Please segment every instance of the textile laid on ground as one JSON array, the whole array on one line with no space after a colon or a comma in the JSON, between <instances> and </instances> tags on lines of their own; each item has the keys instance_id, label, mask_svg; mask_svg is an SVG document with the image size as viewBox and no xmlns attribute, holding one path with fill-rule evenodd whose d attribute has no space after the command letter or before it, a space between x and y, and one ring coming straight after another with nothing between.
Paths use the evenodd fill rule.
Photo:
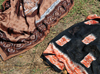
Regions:
<instances>
[{"instance_id":1,"label":"textile laid on ground","mask_svg":"<svg viewBox=\"0 0 100 74\"><path fill-rule=\"evenodd\" d=\"M28 50L34 46L42 41L49 32L50 27L54 26L59 20L67 14L72 7L73 5L73 0L5 0L2 6L3 6L3 9L0 13L0 55L2 56L3 60L6 60L14 56L22 53Z\"/></svg>"},{"instance_id":2,"label":"textile laid on ground","mask_svg":"<svg viewBox=\"0 0 100 74\"><path fill-rule=\"evenodd\" d=\"M56 37L52 40L50 41L49 45L45 51L43 53L41 57L42 58L52 67L57 71L59 72L64 69L64 67L66 68L69 74L100 74L100 16L95 15L91 15L87 17L86 20L80 23L78 23L69 28L61 33Z\"/></svg>"}]
</instances>

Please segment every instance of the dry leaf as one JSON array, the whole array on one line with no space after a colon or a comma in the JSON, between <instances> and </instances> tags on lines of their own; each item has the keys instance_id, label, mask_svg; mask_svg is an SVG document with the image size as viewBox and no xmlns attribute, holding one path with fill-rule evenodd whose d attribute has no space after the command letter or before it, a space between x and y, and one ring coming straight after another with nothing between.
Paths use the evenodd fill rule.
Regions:
<instances>
[{"instance_id":1,"label":"dry leaf","mask_svg":"<svg viewBox=\"0 0 100 74\"><path fill-rule=\"evenodd\" d=\"M67 71L65 70L64 69L63 74L67 74Z\"/></svg>"}]
</instances>

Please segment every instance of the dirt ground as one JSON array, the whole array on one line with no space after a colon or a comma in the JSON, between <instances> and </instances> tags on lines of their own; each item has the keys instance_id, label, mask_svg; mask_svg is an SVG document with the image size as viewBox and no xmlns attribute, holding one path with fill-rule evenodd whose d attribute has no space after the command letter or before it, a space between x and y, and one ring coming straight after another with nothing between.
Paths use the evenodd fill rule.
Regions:
<instances>
[{"instance_id":1,"label":"dirt ground","mask_svg":"<svg viewBox=\"0 0 100 74\"><path fill-rule=\"evenodd\" d=\"M63 72L59 73L55 72L50 66L46 65L40 57L42 53L46 48L48 45L49 41L53 39L55 37L61 32L68 28L76 23L83 21L87 16L92 14L96 14L100 15L100 1L98 0L74 0L75 5L74 6L70 12L64 17L61 19L57 25L50 29L50 32L44 40L44 41L34 47L28 51L24 53L14 57L4 62L0 57L0 74L60 74ZM0 4L1 4L3 0L0 0L1 1Z\"/></svg>"}]
</instances>

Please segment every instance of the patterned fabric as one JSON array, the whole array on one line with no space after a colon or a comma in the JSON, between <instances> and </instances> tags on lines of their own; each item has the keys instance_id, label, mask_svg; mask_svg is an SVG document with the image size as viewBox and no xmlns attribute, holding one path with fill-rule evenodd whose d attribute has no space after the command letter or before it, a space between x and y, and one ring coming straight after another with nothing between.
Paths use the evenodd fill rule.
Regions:
<instances>
[{"instance_id":1,"label":"patterned fabric","mask_svg":"<svg viewBox=\"0 0 100 74\"><path fill-rule=\"evenodd\" d=\"M96 38L93 34L89 34L89 35L82 40L82 41L84 44L88 44L95 40Z\"/></svg>"},{"instance_id":2,"label":"patterned fabric","mask_svg":"<svg viewBox=\"0 0 100 74\"><path fill-rule=\"evenodd\" d=\"M30 49L42 41L43 41L47 34L49 33L50 27L52 27L57 24L58 21L69 12L73 5L73 0L5 0L3 4L2 5L3 7L2 12L0 9L0 54L4 61L12 57L22 53Z\"/></svg>"},{"instance_id":3,"label":"patterned fabric","mask_svg":"<svg viewBox=\"0 0 100 74\"><path fill-rule=\"evenodd\" d=\"M57 44L61 46L65 45L66 43L70 41L70 39L65 36L64 36L55 42L57 43Z\"/></svg>"},{"instance_id":4,"label":"patterned fabric","mask_svg":"<svg viewBox=\"0 0 100 74\"><path fill-rule=\"evenodd\" d=\"M91 66L92 61L96 60L96 59L90 52L89 54L85 56L85 58L80 62L83 64L88 68Z\"/></svg>"},{"instance_id":5,"label":"patterned fabric","mask_svg":"<svg viewBox=\"0 0 100 74\"><path fill-rule=\"evenodd\" d=\"M33 12L38 9L39 0L24 0L24 3L25 15L30 14L28 13ZM22 7L21 5L20 8Z\"/></svg>"},{"instance_id":6,"label":"patterned fabric","mask_svg":"<svg viewBox=\"0 0 100 74\"><path fill-rule=\"evenodd\" d=\"M80 65L73 62L68 56L68 55L65 54L58 50L60 49L56 48L54 44L52 43L50 43L46 50L42 53L45 55L47 53L52 54L56 54L54 55L45 56L48 60L58 68L61 70L65 69L64 68L64 66L65 66L68 72L68 73L73 74L87 74L86 70L81 66Z\"/></svg>"},{"instance_id":7,"label":"patterned fabric","mask_svg":"<svg viewBox=\"0 0 100 74\"><path fill-rule=\"evenodd\" d=\"M72 26L61 33L56 37L52 40L50 41L49 45L45 51L43 53L41 57L44 60L52 67L58 72L62 71L64 68L64 66L67 70L69 74L99 74L100 72L100 16L97 16L96 14L94 15L89 15L86 19L85 21L78 23Z\"/></svg>"}]
</instances>

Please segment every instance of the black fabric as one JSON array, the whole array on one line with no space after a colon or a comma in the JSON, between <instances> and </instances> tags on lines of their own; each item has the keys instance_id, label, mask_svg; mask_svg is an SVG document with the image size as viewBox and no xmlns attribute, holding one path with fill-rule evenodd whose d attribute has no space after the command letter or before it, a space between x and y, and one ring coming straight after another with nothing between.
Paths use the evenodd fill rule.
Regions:
<instances>
[{"instance_id":1,"label":"black fabric","mask_svg":"<svg viewBox=\"0 0 100 74\"><path fill-rule=\"evenodd\" d=\"M44 55L41 55L41 58L45 61L56 71L60 73L62 70L59 69L54 65L47 59L46 58ZM50 54L49 53L49 55L50 55Z\"/></svg>"},{"instance_id":2,"label":"black fabric","mask_svg":"<svg viewBox=\"0 0 100 74\"><path fill-rule=\"evenodd\" d=\"M88 25L83 23L86 21L84 21L79 23L78 23L69 28L61 33L52 40L51 39L50 43L54 43L54 44L59 50L68 55L71 59L73 61L79 64L83 67L84 67L86 71L90 74L100 74L100 24ZM88 68L87 68L82 64L80 62L88 53L92 53L96 59L96 60L92 62L90 67ZM59 46L56 42L58 40L63 36L64 36L64 35L70 38L72 40L63 46ZM94 41L87 45L82 42L83 39L90 34L92 33L96 38L96 40L94 40ZM96 19L94 20L100 21L100 20Z\"/></svg>"}]
</instances>

